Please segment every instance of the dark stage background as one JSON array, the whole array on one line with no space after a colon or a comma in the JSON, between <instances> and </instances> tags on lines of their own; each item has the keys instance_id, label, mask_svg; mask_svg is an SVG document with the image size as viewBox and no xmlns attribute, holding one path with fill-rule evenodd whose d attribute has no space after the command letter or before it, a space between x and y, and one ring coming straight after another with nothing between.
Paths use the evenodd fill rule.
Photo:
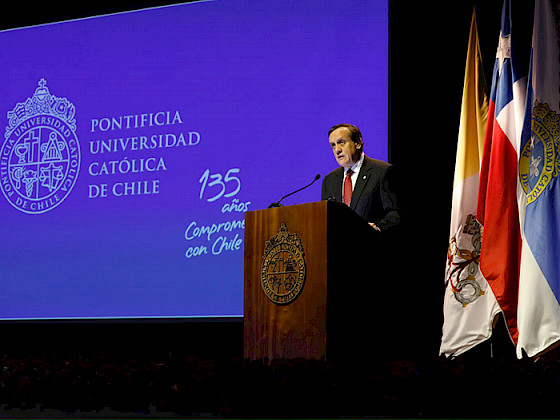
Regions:
<instances>
[{"instance_id":1,"label":"dark stage background","mask_svg":"<svg viewBox=\"0 0 560 420\"><path fill-rule=\"evenodd\" d=\"M549 370L545 380L536 382L533 362L513 360L513 347L500 335L494 339L491 359L489 345L482 345L454 363L438 358L442 322L443 278L448 239L453 177L466 53L472 10L476 3L479 34L487 82L490 86L499 30L502 0L443 2L410 2L391 0L390 5L390 84L389 159L403 174L403 195L408 217L408 236L402 249L401 262L409 269L403 278L390 280L401 282L403 296L392 296L397 324L404 338L401 352L374 376L355 385L348 385L349 375L337 366L325 368L312 363L277 364L270 368L250 366L249 380L242 375L243 325L239 320L185 321L181 320L0 323L0 357L3 353L4 376L0 390L0 412L47 414L48 404L37 407L38 395L58 412L74 413L78 410L103 414L100 410L107 405L110 414L135 411L140 416L162 413L193 416L203 413L222 416L257 415L301 415L476 416L491 417L532 415L532 403L547 401L546 386L552 392L556 386ZM28 6L22 2L12 4L0 18L0 28L4 29L174 3L169 1L42 2ZM482 412L477 405L484 405L484 390L495 392L492 382L512 401L538 382L539 397L532 391L519 407L506 410L492 408ZM513 1L523 19L518 22L517 30L531 33L533 1ZM305 400L314 404L307 411L284 411L269 404L283 396L285 410ZM77 395L69 399L45 396L49 382L59 386L58 393L74 391ZM106 392L95 401L91 375L98 379L103 366L107 370L104 383L95 385ZM138 408L137 402L149 387L151 393ZM357 401L364 394L370 405L362 406ZM478 396L468 404L464 402L472 391ZM59 372L61 383L51 382L56 375L52 371ZM48 370L47 379L40 379L40 370ZM331 397L348 403L334 406ZM139 390L138 383L153 384ZM354 387L367 388L362 395ZM163 389L155 389L158 379Z\"/></svg>"}]
</instances>

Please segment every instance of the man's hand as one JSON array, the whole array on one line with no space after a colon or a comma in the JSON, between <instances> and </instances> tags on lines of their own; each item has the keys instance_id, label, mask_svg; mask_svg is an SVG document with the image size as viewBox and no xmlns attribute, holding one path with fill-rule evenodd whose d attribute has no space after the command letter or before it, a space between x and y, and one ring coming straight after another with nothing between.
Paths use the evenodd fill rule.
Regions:
<instances>
[{"instance_id":1,"label":"man's hand","mask_svg":"<svg viewBox=\"0 0 560 420\"><path fill-rule=\"evenodd\" d=\"M381 230L375 223L371 222L368 224L376 230L380 232Z\"/></svg>"}]
</instances>

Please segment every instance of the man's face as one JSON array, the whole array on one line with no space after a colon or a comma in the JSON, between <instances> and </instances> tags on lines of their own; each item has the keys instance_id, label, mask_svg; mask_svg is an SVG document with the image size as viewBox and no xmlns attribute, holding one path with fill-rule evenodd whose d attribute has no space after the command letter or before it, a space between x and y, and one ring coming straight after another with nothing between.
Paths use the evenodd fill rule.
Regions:
<instances>
[{"instance_id":1,"label":"man's face","mask_svg":"<svg viewBox=\"0 0 560 420\"><path fill-rule=\"evenodd\" d=\"M329 137L329 142L336 160L340 166L347 168L351 168L359 159L361 155L361 145L356 145L351 138L349 129L345 127L340 127L332 132Z\"/></svg>"}]
</instances>

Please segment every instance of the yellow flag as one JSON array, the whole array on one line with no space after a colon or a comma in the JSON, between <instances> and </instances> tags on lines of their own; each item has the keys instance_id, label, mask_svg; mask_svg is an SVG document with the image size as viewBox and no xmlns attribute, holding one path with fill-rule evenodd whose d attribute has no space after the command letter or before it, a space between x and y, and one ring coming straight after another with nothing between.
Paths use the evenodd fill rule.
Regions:
<instances>
[{"instance_id":1,"label":"yellow flag","mask_svg":"<svg viewBox=\"0 0 560 420\"><path fill-rule=\"evenodd\" d=\"M444 321L440 353L446 356L458 356L491 337L493 318L500 312L500 308L487 282L480 272L479 261L481 241L481 227L476 218L479 176L483 150L488 110L488 100L480 52L475 10L473 10L465 72L455 170L449 242L445 276L446 288L444 302Z\"/></svg>"}]
</instances>

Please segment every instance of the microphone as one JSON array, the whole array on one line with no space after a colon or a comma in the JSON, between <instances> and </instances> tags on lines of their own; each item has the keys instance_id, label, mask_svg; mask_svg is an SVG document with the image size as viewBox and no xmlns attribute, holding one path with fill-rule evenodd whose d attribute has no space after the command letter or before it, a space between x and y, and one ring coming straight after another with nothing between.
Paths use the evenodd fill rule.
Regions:
<instances>
[{"instance_id":1,"label":"microphone","mask_svg":"<svg viewBox=\"0 0 560 420\"><path fill-rule=\"evenodd\" d=\"M305 186L282 197L278 202L272 203L268 206L268 208L279 207L283 207L280 203L282 200L292 195L309 187L318 180L321 176L320 174L317 174L312 182Z\"/></svg>"}]
</instances>

